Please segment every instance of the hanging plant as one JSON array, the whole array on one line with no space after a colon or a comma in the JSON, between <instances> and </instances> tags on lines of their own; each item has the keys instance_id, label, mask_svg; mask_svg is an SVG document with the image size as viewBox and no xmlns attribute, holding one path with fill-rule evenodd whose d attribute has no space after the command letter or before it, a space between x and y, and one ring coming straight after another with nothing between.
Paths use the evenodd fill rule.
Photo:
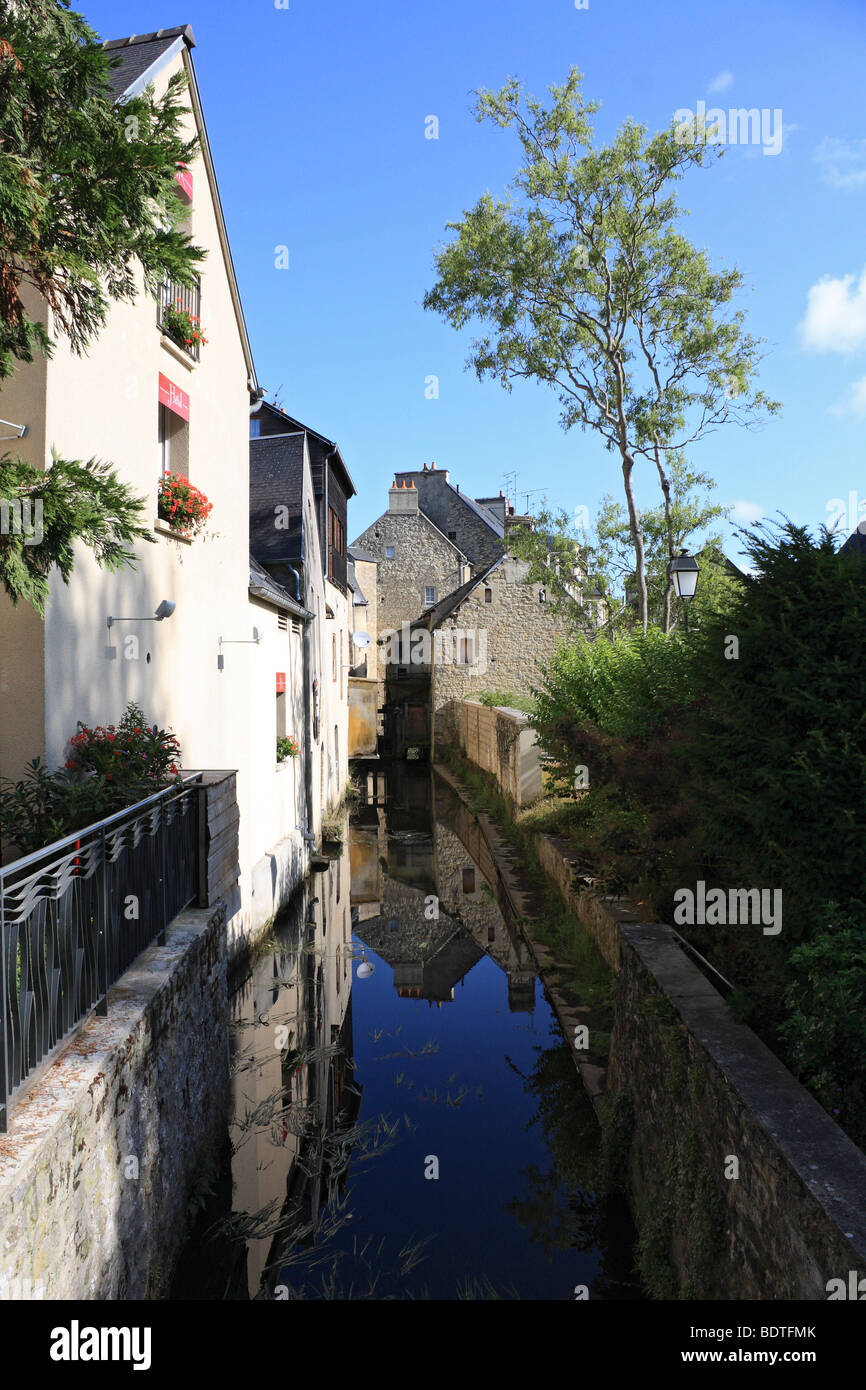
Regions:
<instances>
[{"instance_id":1,"label":"hanging plant","mask_svg":"<svg viewBox=\"0 0 866 1390\"><path fill-rule=\"evenodd\" d=\"M188 348L208 344L204 335L199 317L192 314L182 306L182 301L178 299L175 303L166 305L163 312L162 325L164 332L181 347Z\"/></svg>"},{"instance_id":2,"label":"hanging plant","mask_svg":"<svg viewBox=\"0 0 866 1390\"><path fill-rule=\"evenodd\" d=\"M158 495L158 516L179 534L187 536L199 534L205 527L212 508L206 496L184 476L169 472L160 477Z\"/></svg>"}]
</instances>

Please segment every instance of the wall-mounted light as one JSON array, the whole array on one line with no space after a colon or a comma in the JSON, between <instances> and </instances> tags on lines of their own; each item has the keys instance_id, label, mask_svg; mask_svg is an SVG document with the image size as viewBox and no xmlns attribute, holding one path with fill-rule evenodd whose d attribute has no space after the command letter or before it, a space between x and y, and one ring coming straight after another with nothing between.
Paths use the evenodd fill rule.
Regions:
<instances>
[{"instance_id":1,"label":"wall-mounted light","mask_svg":"<svg viewBox=\"0 0 866 1390\"><path fill-rule=\"evenodd\" d=\"M117 622L129 622L162 621L171 616L175 610L176 602L169 600L162 600L152 617L119 617L108 615L107 620L107 625L109 629Z\"/></svg>"},{"instance_id":2,"label":"wall-mounted light","mask_svg":"<svg viewBox=\"0 0 866 1390\"><path fill-rule=\"evenodd\" d=\"M0 419L0 425L5 425L17 432L13 435L0 437L0 441L22 438L27 434L28 430L27 424L19 425L9 421Z\"/></svg>"},{"instance_id":3,"label":"wall-mounted light","mask_svg":"<svg viewBox=\"0 0 866 1390\"><path fill-rule=\"evenodd\" d=\"M262 630L255 626L252 628L253 635L251 639L224 639L220 637L219 642L219 646L227 645L259 644L263 635ZM218 655L218 670L224 670L224 657L221 650Z\"/></svg>"}]
</instances>

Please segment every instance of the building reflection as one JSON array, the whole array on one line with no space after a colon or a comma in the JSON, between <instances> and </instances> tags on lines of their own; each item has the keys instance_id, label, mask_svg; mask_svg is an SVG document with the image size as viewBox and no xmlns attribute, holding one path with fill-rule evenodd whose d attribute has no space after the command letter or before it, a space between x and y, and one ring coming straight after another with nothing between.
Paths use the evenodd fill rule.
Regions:
<instances>
[{"instance_id":1,"label":"building reflection","mask_svg":"<svg viewBox=\"0 0 866 1390\"><path fill-rule=\"evenodd\" d=\"M300 1237L313 1240L320 1213L331 1194L328 1138L351 1126L357 1116L361 1094L352 1077L350 869L345 853L311 879L309 892L298 894L274 930L278 947L259 956L233 1000L233 1082L234 1120L231 1128L233 1209L246 1216L246 1285L249 1298L265 1296L278 1279L282 1252Z\"/></svg>"},{"instance_id":2,"label":"building reflection","mask_svg":"<svg viewBox=\"0 0 866 1390\"><path fill-rule=\"evenodd\" d=\"M439 1007L455 999L455 989L484 955L491 957L506 975L510 1010L531 1013L535 1005L535 973L528 950L518 931L509 925L497 902L497 868L476 820L446 783L407 763L393 763L387 771L367 771L362 788L362 804L351 829L350 849L352 914L357 937L391 966L397 995Z\"/></svg>"}]
</instances>

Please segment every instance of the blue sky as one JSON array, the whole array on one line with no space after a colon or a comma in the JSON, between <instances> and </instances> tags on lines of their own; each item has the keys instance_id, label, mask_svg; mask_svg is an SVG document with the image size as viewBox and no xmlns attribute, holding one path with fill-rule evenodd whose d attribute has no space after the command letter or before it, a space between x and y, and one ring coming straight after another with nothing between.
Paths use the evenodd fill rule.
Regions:
<instances>
[{"instance_id":1,"label":"blue sky","mask_svg":"<svg viewBox=\"0 0 866 1390\"><path fill-rule=\"evenodd\" d=\"M110 0L79 6L106 39L190 22L198 42L194 56L260 382L293 414L339 443L359 493L348 514L352 539L385 509L394 470L434 461L473 496L497 493L516 472L518 502L595 510L604 492L622 493L618 462L590 434L561 431L557 399L545 389L519 385L511 394L463 369L470 340L421 308L423 293L433 282L432 255L446 228L486 190L502 194L520 154L511 133L475 123L472 92L516 76L539 96L576 64L584 74L584 94L604 103L595 123L598 140L608 139L627 116L661 129L678 109L755 107L783 113L782 150L766 156L760 146L736 146L678 186L687 235L717 266L737 264L747 287L739 298L752 333L767 340L760 384L784 409L757 433L728 426L691 450L690 461L717 479L716 500L737 503L740 519L782 511L813 528L828 519L831 498L851 499L851 527L866 513L866 236L866 138L862 110L866 9L861 0L733 0L700 10L686 0L592 0L580 11L571 0L443 0L431 5L400 0L292 0L282 9L271 0ZM641 465L637 491L642 506L659 500L650 465ZM425 139L425 118L438 117L439 139ZM274 268L278 246L289 247L289 269ZM426 399L425 381L438 376L439 399Z\"/></svg>"}]
</instances>

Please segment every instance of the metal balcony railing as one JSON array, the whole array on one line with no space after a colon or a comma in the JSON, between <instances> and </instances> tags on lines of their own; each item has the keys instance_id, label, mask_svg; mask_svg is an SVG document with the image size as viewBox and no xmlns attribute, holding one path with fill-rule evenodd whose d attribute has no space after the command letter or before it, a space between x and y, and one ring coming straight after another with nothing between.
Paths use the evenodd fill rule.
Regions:
<instances>
[{"instance_id":1,"label":"metal balcony railing","mask_svg":"<svg viewBox=\"0 0 866 1390\"><path fill-rule=\"evenodd\" d=\"M199 895L199 798L200 772L106 819L0 868L0 1133L9 1129L9 1100L55 1048L92 1012L107 1013L107 990L154 939L162 943L167 925Z\"/></svg>"},{"instance_id":2,"label":"metal balcony railing","mask_svg":"<svg viewBox=\"0 0 866 1390\"><path fill-rule=\"evenodd\" d=\"M200 361L200 347L198 343L187 344L178 340L169 332L164 323L165 310L171 306L185 311L200 320L201 302L201 282L197 277L194 289L189 289L172 280L168 280L160 285L157 296L157 324L165 335L174 341L196 361Z\"/></svg>"}]
</instances>

